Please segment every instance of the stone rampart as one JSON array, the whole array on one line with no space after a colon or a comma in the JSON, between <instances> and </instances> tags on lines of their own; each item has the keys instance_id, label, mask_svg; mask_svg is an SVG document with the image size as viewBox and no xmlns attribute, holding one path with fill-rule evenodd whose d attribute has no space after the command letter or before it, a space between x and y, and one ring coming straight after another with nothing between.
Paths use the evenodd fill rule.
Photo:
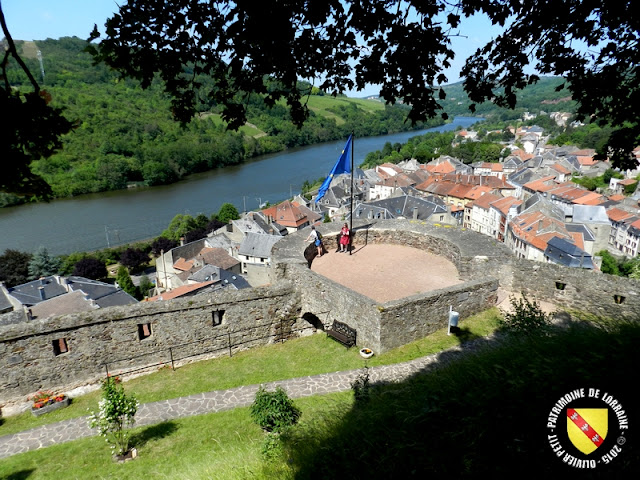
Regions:
<instances>
[{"instance_id":1,"label":"stone rampart","mask_svg":"<svg viewBox=\"0 0 640 480\"><path fill-rule=\"evenodd\" d=\"M382 352L421 338L447 325L449 307L459 312L462 326L465 318L496 304L498 287L514 292L522 291L538 299L605 317L636 319L640 316L640 282L595 272L515 259L506 246L486 236L456 227L441 226L406 220L355 222L353 230L355 247L373 243L406 245L446 257L457 267L462 284L380 304L320 275L309 268L312 257L304 258L308 229L284 238L274 246L269 274L272 286L238 291L226 291L167 301L142 303L126 307L114 307L44 320L6 321L0 325L0 403L24 401L29 394L41 389L64 391L98 380L106 373L145 367L206 356L225 355L241 349L273 342L327 328L337 320L357 329L357 344ZM336 248L338 225L324 224L318 227L329 250Z\"/></svg>"},{"instance_id":2,"label":"stone rampart","mask_svg":"<svg viewBox=\"0 0 640 480\"><path fill-rule=\"evenodd\" d=\"M510 290L514 292L524 292L539 299L561 306L566 310L573 310L587 312L600 317L617 318L623 318L636 321L640 318L640 281L633 279L605 274L597 271L568 268L553 264L534 262L523 260L514 260L510 273Z\"/></svg>"},{"instance_id":3,"label":"stone rampart","mask_svg":"<svg viewBox=\"0 0 640 480\"><path fill-rule=\"evenodd\" d=\"M142 303L127 307L112 307L89 312L0 326L0 404L41 389L64 391L91 382L105 375L107 368L114 373L119 369L129 370L163 362L178 361L203 353L225 355L238 350L282 340L292 335L298 336L311 326L300 318L299 296L290 284L282 282L276 287L217 292L183 299Z\"/></svg>"},{"instance_id":4,"label":"stone rampart","mask_svg":"<svg viewBox=\"0 0 640 480\"><path fill-rule=\"evenodd\" d=\"M499 280L491 276L492 271L499 271L509 253L505 246L487 237L455 227L438 226L414 221L382 221L374 223L359 222L354 224L354 238L353 243L356 247L368 244L395 244L407 246L445 257L456 266L464 283L448 288L425 293L386 303L378 303L371 299L314 272L308 266L308 262L302 255L306 246L305 235L290 235L276 244L272 257L274 261L274 281L286 279L297 286L301 296L301 310L304 315L315 315L327 329L336 319L357 330L357 344L382 352L421 338L447 325L449 306L465 317L496 305ZM323 236L325 247L330 251L336 248L339 233L333 224L323 224L317 228Z\"/></svg>"}]
</instances>

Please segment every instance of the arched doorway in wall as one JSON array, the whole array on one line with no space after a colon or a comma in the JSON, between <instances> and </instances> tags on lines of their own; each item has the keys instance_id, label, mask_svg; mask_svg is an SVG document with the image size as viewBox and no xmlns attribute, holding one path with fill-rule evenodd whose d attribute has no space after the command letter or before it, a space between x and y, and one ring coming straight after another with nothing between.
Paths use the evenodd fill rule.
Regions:
<instances>
[{"instance_id":1,"label":"arched doorway in wall","mask_svg":"<svg viewBox=\"0 0 640 480\"><path fill-rule=\"evenodd\" d=\"M302 315L302 318L312 325L316 330L320 331L324 331L324 325L322 321L314 314L310 312L307 312Z\"/></svg>"}]
</instances>

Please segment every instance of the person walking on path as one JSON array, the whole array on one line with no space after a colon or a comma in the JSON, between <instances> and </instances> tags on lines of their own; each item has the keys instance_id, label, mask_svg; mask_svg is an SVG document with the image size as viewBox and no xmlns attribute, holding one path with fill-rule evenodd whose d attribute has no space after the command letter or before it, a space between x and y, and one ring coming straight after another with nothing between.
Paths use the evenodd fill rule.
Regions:
<instances>
[{"instance_id":1,"label":"person walking on path","mask_svg":"<svg viewBox=\"0 0 640 480\"><path fill-rule=\"evenodd\" d=\"M322 256L323 252L323 247L322 240L318 232L316 230L314 225L310 228L312 229L308 237L307 236L307 241L312 240L313 240L318 252L318 256Z\"/></svg>"},{"instance_id":2,"label":"person walking on path","mask_svg":"<svg viewBox=\"0 0 640 480\"><path fill-rule=\"evenodd\" d=\"M340 253L347 252L350 239L350 232L347 223L344 223L344 224L341 230L341 236L339 241Z\"/></svg>"}]
</instances>

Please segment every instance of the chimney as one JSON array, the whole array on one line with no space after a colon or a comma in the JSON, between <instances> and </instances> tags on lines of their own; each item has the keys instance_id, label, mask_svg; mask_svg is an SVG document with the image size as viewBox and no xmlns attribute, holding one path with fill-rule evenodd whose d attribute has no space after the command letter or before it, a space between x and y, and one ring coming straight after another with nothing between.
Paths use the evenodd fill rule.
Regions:
<instances>
[{"instance_id":1,"label":"chimney","mask_svg":"<svg viewBox=\"0 0 640 480\"><path fill-rule=\"evenodd\" d=\"M184 246L184 242L185 240L184 236L181 236L180 239L180 246Z\"/></svg>"},{"instance_id":2,"label":"chimney","mask_svg":"<svg viewBox=\"0 0 640 480\"><path fill-rule=\"evenodd\" d=\"M45 295L44 287L43 286L39 286L41 287L38 287L39 295L40 300L45 300L46 296Z\"/></svg>"},{"instance_id":3,"label":"chimney","mask_svg":"<svg viewBox=\"0 0 640 480\"><path fill-rule=\"evenodd\" d=\"M413 207L413 220L417 220L418 218L418 207Z\"/></svg>"}]
</instances>

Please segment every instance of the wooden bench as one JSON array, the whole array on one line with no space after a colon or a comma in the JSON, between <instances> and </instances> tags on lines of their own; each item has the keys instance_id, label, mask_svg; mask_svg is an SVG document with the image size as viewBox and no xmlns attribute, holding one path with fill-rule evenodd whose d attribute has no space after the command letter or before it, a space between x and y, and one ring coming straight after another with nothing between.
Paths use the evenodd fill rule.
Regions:
<instances>
[{"instance_id":1,"label":"wooden bench","mask_svg":"<svg viewBox=\"0 0 640 480\"><path fill-rule=\"evenodd\" d=\"M334 321L330 329L325 333L329 336L342 344L348 348L356 345L356 330L343 323L338 321Z\"/></svg>"}]
</instances>

